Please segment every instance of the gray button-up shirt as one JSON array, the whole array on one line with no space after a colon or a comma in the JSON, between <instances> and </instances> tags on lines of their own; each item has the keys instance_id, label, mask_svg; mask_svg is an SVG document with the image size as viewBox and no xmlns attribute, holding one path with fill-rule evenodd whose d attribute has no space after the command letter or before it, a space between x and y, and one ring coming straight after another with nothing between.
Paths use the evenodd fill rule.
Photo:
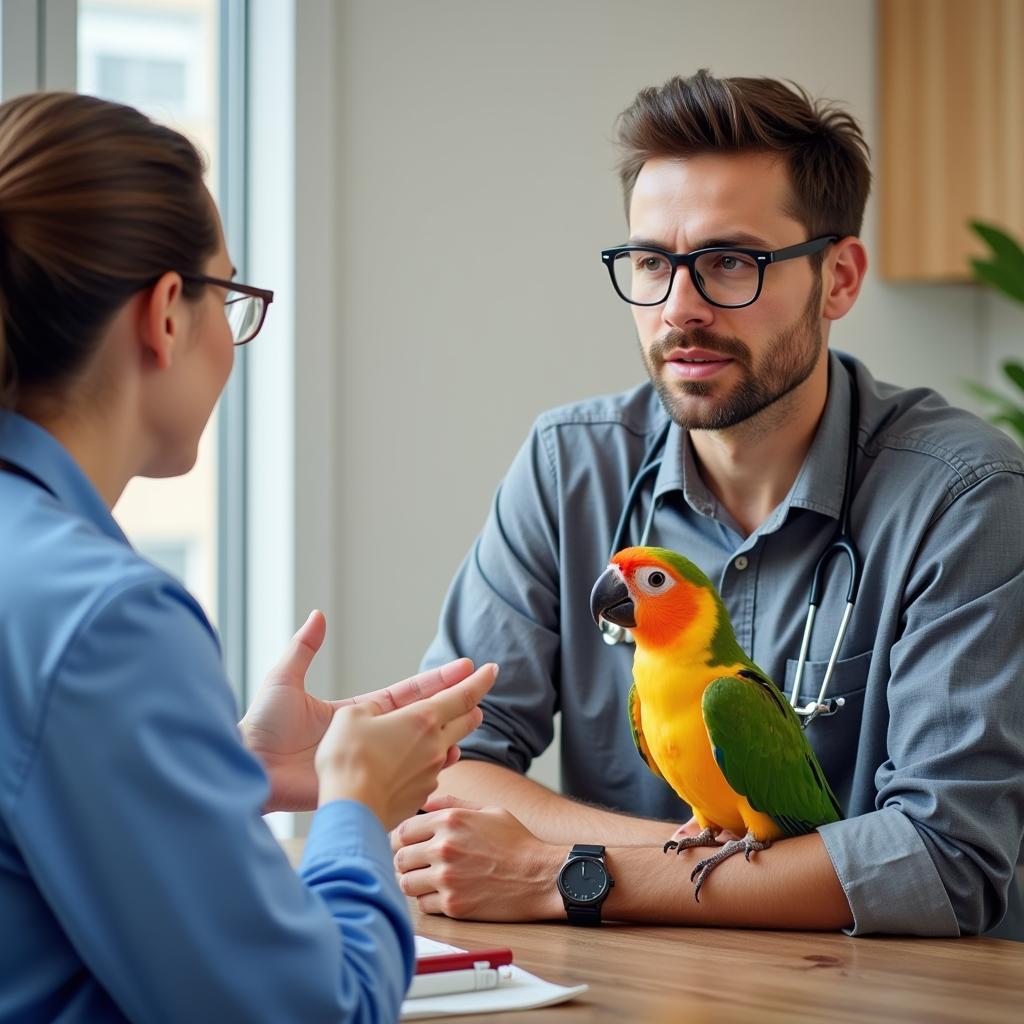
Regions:
<instances>
[{"instance_id":1,"label":"gray button-up shirt","mask_svg":"<svg viewBox=\"0 0 1024 1024\"><path fill-rule=\"evenodd\" d=\"M1024 901L1013 877L1024 830L1024 455L1005 435L925 389L905 390L875 381L860 363L854 364L861 405L850 526L863 560L863 582L828 695L846 699L839 713L812 722L807 733L847 817L819 830L853 910L855 935L881 931L940 936L984 932L1004 919L999 933L1024 939ZM608 562L616 522L647 448L667 419L649 383L629 392L567 406L541 416L501 485L482 533L454 578L425 666L464 655L501 664L499 682L484 703L484 723L463 745L464 754L524 772L553 739L553 713L562 711L562 786L569 796L647 817L686 820L690 812L665 782L650 773L634 749L626 709L634 648L605 646L589 612L589 590ZM743 649L789 694L798 656L814 565L835 531L843 497L850 418L851 378L832 353L828 401L814 441L788 496L752 535L745 537L699 477L686 431L671 426L662 463L638 503L623 545L638 543L652 500L655 505L650 543L683 552L717 583ZM800 701L815 699L846 602L846 560L833 559L810 647Z\"/></svg>"}]
</instances>

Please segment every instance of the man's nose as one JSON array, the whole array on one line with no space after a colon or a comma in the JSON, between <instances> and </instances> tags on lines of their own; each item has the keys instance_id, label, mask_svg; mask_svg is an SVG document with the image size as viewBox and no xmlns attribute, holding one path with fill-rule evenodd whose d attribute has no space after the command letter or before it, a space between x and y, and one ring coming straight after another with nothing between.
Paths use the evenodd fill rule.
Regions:
<instances>
[{"instance_id":1,"label":"man's nose","mask_svg":"<svg viewBox=\"0 0 1024 1024\"><path fill-rule=\"evenodd\" d=\"M685 266L680 266L677 270L668 296L662 308L662 317L665 323L680 329L709 326L715 319L715 307L704 298L695 285L689 269Z\"/></svg>"}]
</instances>

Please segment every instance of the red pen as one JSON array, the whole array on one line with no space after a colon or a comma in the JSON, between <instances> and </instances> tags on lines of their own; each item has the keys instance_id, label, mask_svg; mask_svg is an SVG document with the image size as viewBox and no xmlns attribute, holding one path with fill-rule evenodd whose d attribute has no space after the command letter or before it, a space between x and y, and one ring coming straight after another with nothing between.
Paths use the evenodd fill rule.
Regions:
<instances>
[{"instance_id":1,"label":"red pen","mask_svg":"<svg viewBox=\"0 0 1024 1024\"><path fill-rule=\"evenodd\" d=\"M476 964L484 963L490 969L511 964L514 957L510 948L494 948L489 949L431 955L416 959L416 975L459 970L472 970Z\"/></svg>"}]
</instances>

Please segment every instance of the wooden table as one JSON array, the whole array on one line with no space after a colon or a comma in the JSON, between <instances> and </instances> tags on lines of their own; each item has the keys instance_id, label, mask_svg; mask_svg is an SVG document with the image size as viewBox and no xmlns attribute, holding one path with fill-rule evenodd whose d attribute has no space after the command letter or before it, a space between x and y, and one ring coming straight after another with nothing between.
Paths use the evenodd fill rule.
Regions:
<instances>
[{"instance_id":1,"label":"wooden table","mask_svg":"<svg viewBox=\"0 0 1024 1024\"><path fill-rule=\"evenodd\" d=\"M465 948L511 946L518 965L552 982L568 985L586 982L591 990L569 1003L539 1010L452 1018L467 1024L621 1022L625 1024L695 1024L731 1022L770 1024L897 1021L936 1024L983 1024L1024 1021L1024 943L978 938L951 939L851 938L838 934L655 927L607 924L598 929L573 928L563 924L496 924L463 922L421 914L411 905L416 933Z\"/></svg>"},{"instance_id":2,"label":"wooden table","mask_svg":"<svg viewBox=\"0 0 1024 1024\"><path fill-rule=\"evenodd\" d=\"M851 938L835 933L777 932L606 924L598 929L573 928L565 924L503 924L464 922L423 914L409 901L416 933L463 948L512 947L516 964L549 981L566 985L588 983L589 992L569 1003L537 1010L452 1018L470 1024L578 1024L589 1022L636 1024L790 1024L807 1021L834 1024L888 1021L940 1024L1017 1024L1024 1019L1024 943L978 938L949 939ZM282 842L294 863L299 858L303 840Z\"/></svg>"}]
</instances>

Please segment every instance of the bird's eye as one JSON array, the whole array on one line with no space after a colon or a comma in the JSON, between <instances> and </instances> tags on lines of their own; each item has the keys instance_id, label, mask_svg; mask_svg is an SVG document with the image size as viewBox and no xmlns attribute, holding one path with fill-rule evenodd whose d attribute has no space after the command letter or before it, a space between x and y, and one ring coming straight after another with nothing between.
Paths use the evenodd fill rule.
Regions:
<instances>
[{"instance_id":1,"label":"bird's eye","mask_svg":"<svg viewBox=\"0 0 1024 1024\"><path fill-rule=\"evenodd\" d=\"M636 574L635 581L637 586L645 593L651 595L658 595L666 592L673 586L675 581L665 572L656 568L649 567L640 569Z\"/></svg>"}]
</instances>

